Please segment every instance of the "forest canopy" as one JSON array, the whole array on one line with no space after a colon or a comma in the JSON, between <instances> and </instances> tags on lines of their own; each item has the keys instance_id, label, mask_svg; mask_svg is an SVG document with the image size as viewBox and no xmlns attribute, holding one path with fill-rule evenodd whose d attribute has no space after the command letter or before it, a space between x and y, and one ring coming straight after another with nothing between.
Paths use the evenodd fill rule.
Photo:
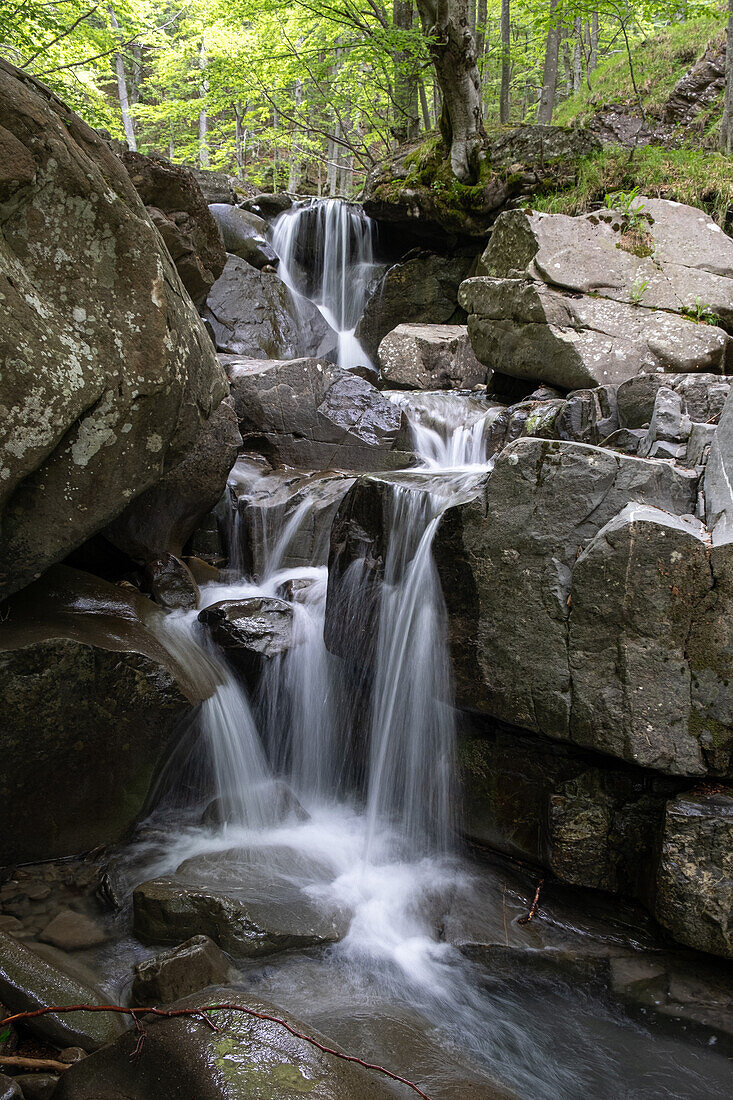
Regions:
<instances>
[{"instance_id":1,"label":"forest canopy","mask_svg":"<svg viewBox=\"0 0 733 1100\"><path fill-rule=\"evenodd\" d=\"M143 152L163 154L178 162L223 170L260 188L349 196L359 192L366 172L398 144L437 130L450 151L456 176L470 182L484 128L527 122L552 122L567 99L592 92L599 67L617 58L625 67L627 97L642 99L644 77L632 60L639 46L662 29L695 24L698 47L725 24L721 3L649 3L645 0L495 0L327 0L116 0L112 5L88 0L0 0L0 50L9 61L44 81L90 123Z\"/></svg>"}]
</instances>

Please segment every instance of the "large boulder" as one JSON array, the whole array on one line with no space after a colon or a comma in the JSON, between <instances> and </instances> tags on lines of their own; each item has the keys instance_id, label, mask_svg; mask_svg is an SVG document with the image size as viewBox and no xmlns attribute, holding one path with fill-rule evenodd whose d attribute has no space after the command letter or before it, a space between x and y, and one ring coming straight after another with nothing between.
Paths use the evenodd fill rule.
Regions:
<instances>
[{"instance_id":1,"label":"large boulder","mask_svg":"<svg viewBox=\"0 0 733 1100\"><path fill-rule=\"evenodd\" d=\"M84 1004L97 1005L108 1003L100 991L86 984L70 973L66 972L11 936L0 931L0 1001L9 1014L51 1006L64 1006ZM76 1046L88 1051L94 1051L118 1038L125 1028L120 1018L112 1014L74 1012L70 1013L50 1013L28 1021L25 1025L37 1037L62 1047Z\"/></svg>"},{"instance_id":2,"label":"large boulder","mask_svg":"<svg viewBox=\"0 0 733 1100\"><path fill-rule=\"evenodd\" d=\"M226 260L226 255L215 224L194 173L187 167L175 164L160 156L147 156L123 147L117 152L153 222L161 234L185 287L197 305L201 305L211 287L223 270Z\"/></svg>"},{"instance_id":3,"label":"large boulder","mask_svg":"<svg viewBox=\"0 0 733 1100\"><path fill-rule=\"evenodd\" d=\"M4 764L0 781L0 863L65 856L122 839L144 807L152 779L175 740L176 726L192 705L212 693L217 678L204 659L183 667L168 643L162 610L129 587L121 588L64 566L53 567L42 580L9 600L0 627L0 687L4 701L0 748Z\"/></svg>"},{"instance_id":4,"label":"large boulder","mask_svg":"<svg viewBox=\"0 0 733 1100\"><path fill-rule=\"evenodd\" d=\"M168 553L179 555L195 530L220 499L242 442L232 398L227 398L213 414L183 461L168 472L153 486L134 500L105 531L105 537L135 560L148 561Z\"/></svg>"},{"instance_id":5,"label":"large boulder","mask_svg":"<svg viewBox=\"0 0 733 1100\"><path fill-rule=\"evenodd\" d=\"M470 389L486 383L488 370L476 357L469 341L467 327L455 325L401 324L386 336L379 345L378 354L381 378L386 385L401 388L428 390Z\"/></svg>"},{"instance_id":6,"label":"large boulder","mask_svg":"<svg viewBox=\"0 0 733 1100\"><path fill-rule=\"evenodd\" d=\"M203 325L122 164L101 138L40 84L2 61L0 65L0 114L3 120L3 235L0 264L5 320L1 337L3 364L0 392L4 431L0 455L0 597L20 588L103 527L185 455L226 393L226 381Z\"/></svg>"},{"instance_id":7,"label":"large boulder","mask_svg":"<svg viewBox=\"0 0 733 1100\"><path fill-rule=\"evenodd\" d=\"M469 314L469 332L479 359L503 373L520 378L533 377L567 388L624 381L636 374L663 371L726 371L730 366L733 346L723 329L733 327L733 243L712 220L700 210L664 200L639 198L629 212L609 211L575 217L518 211L507 212L500 217L479 266L479 276L463 285L459 301Z\"/></svg>"},{"instance_id":8,"label":"large boulder","mask_svg":"<svg viewBox=\"0 0 733 1100\"><path fill-rule=\"evenodd\" d=\"M410 457L394 449L402 422L402 411L364 379L321 359L306 358L288 361L244 360L229 363L232 393L245 447L262 452L273 464L315 469L357 470L391 468L409 463Z\"/></svg>"},{"instance_id":9,"label":"large boulder","mask_svg":"<svg viewBox=\"0 0 733 1100\"><path fill-rule=\"evenodd\" d=\"M336 337L318 309L304 297L294 294L276 274L263 272L237 256L229 255L223 273L214 285L207 300L203 316L211 324L217 347L227 354L262 359L294 358L298 356L326 354L336 346Z\"/></svg>"},{"instance_id":10,"label":"large boulder","mask_svg":"<svg viewBox=\"0 0 733 1100\"><path fill-rule=\"evenodd\" d=\"M465 314L458 308L458 287L468 277L474 262L473 257L460 255L447 257L428 252L420 252L391 267L377 283L366 303L363 315L357 326L355 335L370 359L376 361L380 344L384 337L397 326L405 323L436 324L465 320Z\"/></svg>"},{"instance_id":11,"label":"large boulder","mask_svg":"<svg viewBox=\"0 0 733 1100\"><path fill-rule=\"evenodd\" d=\"M733 795L729 790L718 793L691 793L681 795L668 803L657 883L656 915L659 920L679 941L697 949L733 959Z\"/></svg>"},{"instance_id":12,"label":"large boulder","mask_svg":"<svg viewBox=\"0 0 733 1100\"><path fill-rule=\"evenodd\" d=\"M239 1003L255 1015L224 1008L215 1012L216 1025L213 1029L200 1019L185 1016L145 1022L145 1040L143 1057L132 1060L138 1037L134 1031L118 1040L115 1044L83 1060L64 1073L55 1093L56 1100L166 1100L180 1100L181 1095L199 1100L291 1100L302 1095L317 1100L389 1100L396 1095L381 1078L288 1032L284 1027L260 1016L283 1018L294 1031L312 1037L321 1048L336 1046L331 1040L280 1008L227 987L216 987L175 1004L178 1008Z\"/></svg>"},{"instance_id":13,"label":"large boulder","mask_svg":"<svg viewBox=\"0 0 733 1100\"><path fill-rule=\"evenodd\" d=\"M539 380L567 390L621 383L639 374L657 372L724 372L733 360L731 338L718 327L700 324L673 312L648 309L638 305L594 295L571 294L535 279L478 277L463 282L458 299L468 314L468 331L477 357L499 373L529 380Z\"/></svg>"},{"instance_id":14,"label":"large boulder","mask_svg":"<svg viewBox=\"0 0 733 1100\"><path fill-rule=\"evenodd\" d=\"M229 960L210 938L203 935L196 935L170 950L165 951L136 965L131 997L133 1004L144 1006L168 1004L210 986L223 983L238 976Z\"/></svg>"},{"instance_id":15,"label":"large boulder","mask_svg":"<svg viewBox=\"0 0 733 1100\"><path fill-rule=\"evenodd\" d=\"M269 265L276 266L279 261L276 253L266 238L268 227L267 222L255 214L229 204L211 204L209 209L215 221L227 252L237 256L259 269Z\"/></svg>"}]
</instances>

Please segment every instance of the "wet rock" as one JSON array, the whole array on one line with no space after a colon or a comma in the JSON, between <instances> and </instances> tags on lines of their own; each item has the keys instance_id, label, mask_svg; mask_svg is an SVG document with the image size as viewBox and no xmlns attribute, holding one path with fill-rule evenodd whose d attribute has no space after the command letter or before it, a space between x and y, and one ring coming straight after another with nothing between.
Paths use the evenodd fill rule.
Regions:
<instances>
[{"instance_id":1,"label":"wet rock","mask_svg":"<svg viewBox=\"0 0 733 1100\"><path fill-rule=\"evenodd\" d=\"M733 958L733 796L729 790L714 794L683 794L668 804L657 886L656 917L678 940L697 949L728 958Z\"/></svg>"},{"instance_id":2,"label":"wet rock","mask_svg":"<svg viewBox=\"0 0 733 1100\"><path fill-rule=\"evenodd\" d=\"M43 930L39 937L42 942L48 943L65 951L72 951L97 946L107 941L110 937L107 931L87 915L70 909L64 909L59 912Z\"/></svg>"},{"instance_id":3,"label":"wet rock","mask_svg":"<svg viewBox=\"0 0 733 1100\"><path fill-rule=\"evenodd\" d=\"M239 257L256 268L261 269L267 265L277 266L279 259L272 247L266 239L267 223L257 215L229 205L213 204L209 209L215 220L227 252Z\"/></svg>"},{"instance_id":4,"label":"wet rock","mask_svg":"<svg viewBox=\"0 0 733 1100\"><path fill-rule=\"evenodd\" d=\"M235 407L246 447L263 453L273 464L317 470L334 469L353 470L395 468L409 464L412 458L396 451L395 446L402 422L402 412L366 381L343 369L318 359L310 358L289 361L243 360L229 365Z\"/></svg>"},{"instance_id":5,"label":"wet rock","mask_svg":"<svg viewBox=\"0 0 733 1100\"><path fill-rule=\"evenodd\" d=\"M63 1074L55 1100L95 1100L102 1095L108 1100L179 1100L181 1094L203 1100L247 1100L251 1097L285 1100L306 1095L314 1100L387 1100L395 1094L382 1081L361 1068L318 1050L314 1045L292 1036L280 1026L231 1010L222 1010L216 1014L220 1030L213 1032L194 1019L183 1017L146 1023L145 1060L134 1066L129 1059L136 1040L123 1039ZM235 1000L257 1012L286 1019L294 1029L315 1037L323 1045L333 1047L335 1043L278 1007L239 992ZM216 988L177 1003L180 1008L233 1001L231 988Z\"/></svg>"},{"instance_id":6,"label":"wet rock","mask_svg":"<svg viewBox=\"0 0 733 1100\"><path fill-rule=\"evenodd\" d=\"M271 659L284 653L290 648L292 637L292 610L288 604L279 599L267 597L253 597L245 600L224 600L209 606L199 613L198 620L208 627L216 643L228 651L236 650Z\"/></svg>"},{"instance_id":7,"label":"wet rock","mask_svg":"<svg viewBox=\"0 0 733 1100\"><path fill-rule=\"evenodd\" d=\"M4 863L66 855L121 839L143 808L152 776L171 745L179 721L191 704L210 695L216 682L204 665L185 669L161 644L159 632L164 612L132 589L124 589L64 566L56 566L41 580L10 600L0 630L0 687L4 700L0 745L4 765L0 779L0 860Z\"/></svg>"},{"instance_id":8,"label":"wet rock","mask_svg":"<svg viewBox=\"0 0 733 1100\"><path fill-rule=\"evenodd\" d=\"M72 1065L81 1061L87 1056L87 1052L82 1047L75 1046L65 1048L58 1052L57 1059L61 1062L68 1065Z\"/></svg>"},{"instance_id":9,"label":"wet rock","mask_svg":"<svg viewBox=\"0 0 733 1100\"><path fill-rule=\"evenodd\" d=\"M184 547L201 522L220 500L242 441L231 399L227 398L215 411L183 460L159 480L157 484L132 502L105 531L106 537L116 546L136 560L145 562L167 553L180 557Z\"/></svg>"},{"instance_id":10,"label":"wet rock","mask_svg":"<svg viewBox=\"0 0 733 1100\"><path fill-rule=\"evenodd\" d=\"M462 782L463 828L470 837L513 858L543 866L564 882L632 897L649 905L653 898L658 855L667 799L677 792L679 781L623 765L567 744L538 737L498 723L474 717L464 721L458 751Z\"/></svg>"},{"instance_id":11,"label":"wet rock","mask_svg":"<svg viewBox=\"0 0 733 1100\"><path fill-rule=\"evenodd\" d=\"M241 203L242 209L247 210L266 218L273 218L291 208L293 204L293 199L288 193L259 193Z\"/></svg>"},{"instance_id":12,"label":"wet rock","mask_svg":"<svg viewBox=\"0 0 733 1100\"><path fill-rule=\"evenodd\" d=\"M168 554L146 565L144 572L145 582L154 600L161 606L167 609L195 609L198 605L198 587L190 570L186 564L172 554Z\"/></svg>"},{"instance_id":13,"label":"wet rock","mask_svg":"<svg viewBox=\"0 0 733 1100\"><path fill-rule=\"evenodd\" d=\"M24 1100L50 1100L55 1090L60 1077L46 1073L31 1073L18 1076L15 1080L16 1084L20 1087Z\"/></svg>"},{"instance_id":14,"label":"wet rock","mask_svg":"<svg viewBox=\"0 0 733 1100\"><path fill-rule=\"evenodd\" d=\"M166 1005L213 985L222 985L238 975L227 958L211 939L204 935L197 935L171 950L163 952L136 965L131 997L133 1004L144 1006Z\"/></svg>"},{"instance_id":15,"label":"wet rock","mask_svg":"<svg viewBox=\"0 0 733 1100\"><path fill-rule=\"evenodd\" d=\"M295 296L275 274L261 272L239 257L229 256L223 273L214 285L207 300L203 315L212 325L217 346L224 353L259 359L286 359L304 355L325 355L335 347L336 337L317 308L303 296Z\"/></svg>"},{"instance_id":16,"label":"wet rock","mask_svg":"<svg viewBox=\"0 0 733 1100\"><path fill-rule=\"evenodd\" d=\"M203 585L209 583L219 583L221 579L221 570L195 555L184 558L184 562L188 568L197 585Z\"/></svg>"},{"instance_id":17,"label":"wet rock","mask_svg":"<svg viewBox=\"0 0 733 1100\"><path fill-rule=\"evenodd\" d=\"M108 1002L95 988L86 985L47 961L12 937L0 933L0 996L4 1005L13 1013L32 1010L51 1005L103 1004ZM111 1013L80 1013L49 1014L27 1021L25 1025L32 1033L59 1046L76 1045L90 1052L114 1040L125 1028L119 1017Z\"/></svg>"},{"instance_id":18,"label":"wet rock","mask_svg":"<svg viewBox=\"0 0 733 1100\"><path fill-rule=\"evenodd\" d=\"M542 282L524 278L482 278L467 279L460 288L459 301L468 314L468 330L476 356L498 372L526 379L540 379L569 390L619 383L643 372L725 372L733 349L730 337L718 327L697 324L681 315L596 296L570 294Z\"/></svg>"},{"instance_id":19,"label":"wet rock","mask_svg":"<svg viewBox=\"0 0 733 1100\"><path fill-rule=\"evenodd\" d=\"M573 680L572 648L568 652L568 622L572 638L575 607L573 577L577 558L602 527L633 500L636 507L650 503L674 515L693 513L697 480L692 473L655 460L644 460L581 444L521 439L501 451L481 498L447 511L436 536L435 554L448 608L450 641L459 704L525 728L569 740L582 735L584 744L600 747L585 721L574 727L570 719L581 700L587 700L588 715L622 690L620 678L648 672L643 651L635 653L637 662L612 673L611 687L589 679L582 690ZM689 730L682 732L679 715L674 714L673 733L666 726L673 702L655 719L651 706L632 720L630 711L616 729L603 736L603 749L633 760L645 742L650 759L657 751L660 764L682 774L699 774L706 769L695 732L699 721L688 698ZM596 576L596 588L588 582L588 630L610 659L613 652L612 634L604 635L603 618L590 610L602 600L613 624L624 614L623 593ZM645 564L644 583L653 586L648 597L676 615L673 582L657 571L655 554ZM655 665L654 697L667 691L679 702L679 664ZM691 525L678 537L692 540L695 562L705 551ZM693 596L686 592L679 598L686 614ZM621 727L631 741L619 743ZM679 568L689 568L685 557Z\"/></svg>"},{"instance_id":20,"label":"wet rock","mask_svg":"<svg viewBox=\"0 0 733 1100\"><path fill-rule=\"evenodd\" d=\"M274 889L272 902L262 898L254 902L246 901L247 887L225 891L202 885L188 885L185 880L196 876L189 860L174 878L161 878L141 884L134 890L134 933L146 943L177 943L193 935L207 935L233 958L265 956L293 948L301 948L338 941L343 932L327 914L322 914L304 895L286 905L280 902Z\"/></svg>"},{"instance_id":21,"label":"wet rock","mask_svg":"<svg viewBox=\"0 0 733 1100\"><path fill-rule=\"evenodd\" d=\"M4 61L0 64L0 114L16 145L15 180L4 201L3 230L5 242L3 356L9 364L0 384L0 402L8 411L0 465L7 471L1 490L0 594L4 596L24 586L112 520L134 499L183 458L226 393L226 382L201 321L125 170L103 140L45 88ZM68 234L69 209L77 210L76 232Z\"/></svg>"},{"instance_id":22,"label":"wet rock","mask_svg":"<svg viewBox=\"0 0 733 1100\"><path fill-rule=\"evenodd\" d=\"M446 257L431 253L421 252L390 268L378 282L366 303L364 313L356 328L356 336L364 350L373 361L377 360L379 346L384 337L398 326L406 323L434 324L452 323L456 315L459 323L466 317L458 308L458 287L469 274L474 262L473 257Z\"/></svg>"},{"instance_id":23,"label":"wet rock","mask_svg":"<svg viewBox=\"0 0 733 1100\"><path fill-rule=\"evenodd\" d=\"M17 1082L17 1080L6 1076L0 1073L0 1100L24 1100L23 1094Z\"/></svg>"},{"instance_id":24,"label":"wet rock","mask_svg":"<svg viewBox=\"0 0 733 1100\"><path fill-rule=\"evenodd\" d=\"M466 327L457 325L400 324L380 342L378 354L382 379L386 385L401 388L428 390L472 389L475 385L487 383L488 369L476 359L469 341Z\"/></svg>"},{"instance_id":25,"label":"wet rock","mask_svg":"<svg viewBox=\"0 0 733 1100\"><path fill-rule=\"evenodd\" d=\"M158 156L146 156L123 147L117 152L149 214L164 240L184 285L196 304L201 305L211 287L223 270L226 258L214 220L209 212L204 196L192 170Z\"/></svg>"}]
</instances>

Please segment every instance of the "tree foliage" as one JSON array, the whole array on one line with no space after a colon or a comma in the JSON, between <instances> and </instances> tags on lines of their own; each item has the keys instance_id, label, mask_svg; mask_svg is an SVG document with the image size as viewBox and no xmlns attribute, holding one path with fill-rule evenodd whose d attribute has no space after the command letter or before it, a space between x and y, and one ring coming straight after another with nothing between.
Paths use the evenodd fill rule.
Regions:
<instances>
[{"instance_id":1,"label":"tree foliage","mask_svg":"<svg viewBox=\"0 0 733 1100\"><path fill-rule=\"evenodd\" d=\"M479 75L478 134L483 126L551 119L557 103L592 85L598 60L621 53L629 64L629 91L643 104L633 64L633 49L661 26L700 14L720 14L721 3L633 0L445 0L432 5L443 14L437 18L426 0L201 0L0 0L0 50L11 61L45 82L92 124L149 151L227 171L259 187L284 187L309 192L351 195L360 189L366 172L399 142L436 129L449 139L452 86L440 72L444 12L454 6L454 38Z\"/></svg>"}]
</instances>

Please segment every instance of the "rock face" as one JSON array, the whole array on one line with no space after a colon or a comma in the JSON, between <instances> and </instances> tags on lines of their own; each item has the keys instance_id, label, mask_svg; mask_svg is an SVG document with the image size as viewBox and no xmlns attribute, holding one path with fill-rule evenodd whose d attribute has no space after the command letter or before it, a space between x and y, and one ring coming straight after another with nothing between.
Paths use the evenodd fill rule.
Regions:
<instances>
[{"instance_id":1,"label":"rock face","mask_svg":"<svg viewBox=\"0 0 733 1100\"><path fill-rule=\"evenodd\" d=\"M433 253L421 252L390 268L379 281L368 300L363 315L356 328L356 337L369 357L376 362L380 342L397 326L405 323L440 324L466 318L458 306L458 289L461 282L469 276L474 260L469 256L444 257Z\"/></svg>"},{"instance_id":2,"label":"rock face","mask_svg":"<svg viewBox=\"0 0 733 1100\"><path fill-rule=\"evenodd\" d=\"M660 867L658 873L656 911L657 919L682 943L718 955L733 959L733 795L729 792L718 794L683 794L668 804Z\"/></svg>"},{"instance_id":3,"label":"rock face","mask_svg":"<svg viewBox=\"0 0 733 1100\"><path fill-rule=\"evenodd\" d=\"M379 345L378 355L381 378L387 386L420 390L467 389L486 383L488 373L486 368L476 357L471 346L466 326L450 325L401 324L386 336Z\"/></svg>"},{"instance_id":4,"label":"rock face","mask_svg":"<svg viewBox=\"0 0 733 1100\"><path fill-rule=\"evenodd\" d=\"M227 204L212 204L209 209L215 221L227 252L237 256L259 269L267 265L277 266L279 260L273 248L266 239L267 223L255 214Z\"/></svg>"},{"instance_id":5,"label":"rock face","mask_svg":"<svg viewBox=\"0 0 733 1100\"><path fill-rule=\"evenodd\" d=\"M123 166L98 136L41 85L3 61L0 65L0 101L4 130L2 285L5 319L2 336L3 369L0 396L3 418L0 559L0 597L20 588L116 517L126 505L183 458L226 393L226 381L201 322Z\"/></svg>"},{"instance_id":6,"label":"rock face","mask_svg":"<svg viewBox=\"0 0 733 1100\"><path fill-rule=\"evenodd\" d=\"M49 962L12 937L0 931L0 1002L11 1013L34 1010L39 1007L106 1003L99 991L86 985ZM90 1052L114 1041L125 1029L119 1018L105 1013L64 1013L45 1015L29 1021L26 1026L37 1036L62 1047L76 1046Z\"/></svg>"},{"instance_id":7,"label":"rock face","mask_svg":"<svg viewBox=\"0 0 733 1100\"><path fill-rule=\"evenodd\" d=\"M677 780L613 763L606 758L505 726L473 717L459 739L465 830L469 836L513 857L548 867L561 881L637 898L648 905L653 902L656 865L664 824L667 799L676 793Z\"/></svg>"},{"instance_id":8,"label":"rock face","mask_svg":"<svg viewBox=\"0 0 733 1100\"><path fill-rule=\"evenodd\" d=\"M213 639L226 653L236 666L242 670L250 683L256 683L263 663L286 653L292 645L293 615L291 606L279 598L253 597L245 600L226 600L210 605L200 612L198 618L209 630Z\"/></svg>"},{"instance_id":9,"label":"rock face","mask_svg":"<svg viewBox=\"0 0 733 1100\"><path fill-rule=\"evenodd\" d=\"M192 170L158 156L148 156L123 148L118 154L124 165L154 224L161 234L183 283L196 305L202 305L211 287L223 270L226 257L216 226L196 178Z\"/></svg>"},{"instance_id":10,"label":"rock face","mask_svg":"<svg viewBox=\"0 0 733 1100\"><path fill-rule=\"evenodd\" d=\"M663 200L639 199L635 218L611 211L574 218L516 211L501 216L480 263L482 275L463 284L458 300L469 315L469 332L478 358L502 373L521 378L537 378L566 389L621 382L639 373L707 371L722 373L730 368L732 344L724 330L714 324L697 324L693 319L706 306L705 318L718 318L721 325L732 325L733 243L704 212Z\"/></svg>"},{"instance_id":11,"label":"rock face","mask_svg":"<svg viewBox=\"0 0 733 1100\"><path fill-rule=\"evenodd\" d=\"M130 1062L137 1038L132 1034L66 1071L55 1092L58 1100L124 1100L178 1100L183 1095L201 1100L249 1100L258 1096L271 1100L291 1100L302 1095L321 1100L391 1100L395 1093L360 1067L324 1053L306 1041L292 1036L283 1027L230 1009L216 1013L222 1027L215 1032L201 1025L200 1020L183 1017L171 1020L157 1020L146 1026L145 1059L135 1066ZM334 1047L333 1042L276 1006L237 993L236 1001L257 1012L286 1019L294 1030L311 1035L323 1045ZM230 1002L234 999L231 988L214 988L176 1005L183 1008Z\"/></svg>"},{"instance_id":12,"label":"rock face","mask_svg":"<svg viewBox=\"0 0 733 1100\"><path fill-rule=\"evenodd\" d=\"M203 678L196 684L161 643L160 624L164 614L147 598L59 565L7 604L7 618L0 626L0 683L4 701L0 748L4 764L0 784L0 861L6 863L67 855L121 839L143 809L152 778L173 742L174 729L191 704L209 695L216 684L202 664Z\"/></svg>"},{"instance_id":13,"label":"rock face","mask_svg":"<svg viewBox=\"0 0 733 1100\"><path fill-rule=\"evenodd\" d=\"M289 361L243 360L229 364L233 398L245 447L262 453L275 465L295 466L310 469L342 469L353 470L392 468L409 463L410 458L393 450L403 420L401 410L383 396L366 380L323 360L309 358Z\"/></svg>"},{"instance_id":14,"label":"rock face","mask_svg":"<svg viewBox=\"0 0 733 1100\"><path fill-rule=\"evenodd\" d=\"M239 257L229 255L223 274L211 290L202 316L211 323L218 349L225 353L257 359L268 358L274 359L325 354L335 347L336 337L317 308L305 298L294 295L275 274L262 272Z\"/></svg>"},{"instance_id":15,"label":"rock face","mask_svg":"<svg viewBox=\"0 0 733 1100\"><path fill-rule=\"evenodd\" d=\"M107 538L134 559L145 562L166 554L180 556L185 545L202 520L214 507L221 498L242 442L232 401L228 397L213 414L193 446L181 462L167 473L152 487L133 501L105 531Z\"/></svg>"}]
</instances>

